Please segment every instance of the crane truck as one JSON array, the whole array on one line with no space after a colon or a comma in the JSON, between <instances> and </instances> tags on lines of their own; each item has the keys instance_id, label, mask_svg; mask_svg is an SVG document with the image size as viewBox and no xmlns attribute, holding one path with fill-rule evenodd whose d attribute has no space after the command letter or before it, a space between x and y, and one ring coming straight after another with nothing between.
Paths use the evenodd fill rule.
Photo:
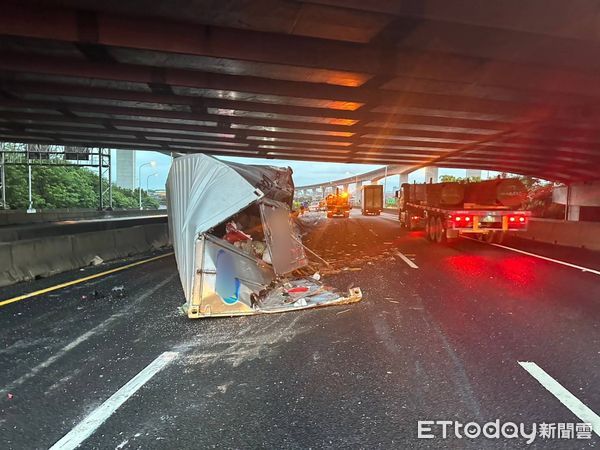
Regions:
<instances>
[{"instance_id":1,"label":"crane truck","mask_svg":"<svg viewBox=\"0 0 600 450\"><path fill-rule=\"evenodd\" d=\"M348 191L342 191L338 188L336 188L335 193L330 194L326 197L327 213L327 218L338 217L348 218L350 214L351 205L350 204L350 197Z\"/></svg>"},{"instance_id":2,"label":"crane truck","mask_svg":"<svg viewBox=\"0 0 600 450\"><path fill-rule=\"evenodd\" d=\"M456 182L413 184L404 183L396 195L399 199L399 219L402 225L409 230L424 229L427 240L440 243L457 238L461 235L470 235L489 242L501 243L507 231L526 231L531 213L521 208L527 197L527 190L521 181L515 178L500 179L463 183Z\"/></svg>"}]
</instances>

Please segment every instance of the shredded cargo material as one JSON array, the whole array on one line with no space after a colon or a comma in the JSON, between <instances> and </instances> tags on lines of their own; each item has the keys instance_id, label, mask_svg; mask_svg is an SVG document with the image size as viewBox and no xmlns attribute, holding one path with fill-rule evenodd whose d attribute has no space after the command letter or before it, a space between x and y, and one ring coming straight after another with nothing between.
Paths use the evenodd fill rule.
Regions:
<instances>
[{"instance_id":1,"label":"shredded cargo material","mask_svg":"<svg viewBox=\"0 0 600 450\"><path fill-rule=\"evenodd\" d=\"M170 232L186 303L182 308L190 318L245 315L279 312L355 302L362 299L360 288L351 288L346 296L319 282L320 275L309 263L298 227L293 223L290 209L294 189L291 169L263 166L243 165L221 161L205 155L196 154L175 158L167 179L167 194Z\"/></svg>"}]
</instances>

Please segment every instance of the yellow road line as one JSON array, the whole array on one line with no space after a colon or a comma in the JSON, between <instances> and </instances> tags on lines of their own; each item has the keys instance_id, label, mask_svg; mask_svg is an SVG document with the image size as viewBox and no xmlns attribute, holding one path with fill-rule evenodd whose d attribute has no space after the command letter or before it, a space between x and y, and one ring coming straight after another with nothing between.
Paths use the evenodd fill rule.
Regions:
<instances>
[{"instance_id":1,"label":"yellow road line","mask_svg":"<svg viewBox=\"0 0 600 450\"><path fill-rule=\"evenodd\" d=\"M139 261L92 275L63 283L43 289L25 294L1 301L0 302L0 307L16 302L57 290L74 285L98 278L118 272L140 265L147 263L173 255L175 253L171 252L166 254L165 254Z\"/></svg>"}]
</instances>

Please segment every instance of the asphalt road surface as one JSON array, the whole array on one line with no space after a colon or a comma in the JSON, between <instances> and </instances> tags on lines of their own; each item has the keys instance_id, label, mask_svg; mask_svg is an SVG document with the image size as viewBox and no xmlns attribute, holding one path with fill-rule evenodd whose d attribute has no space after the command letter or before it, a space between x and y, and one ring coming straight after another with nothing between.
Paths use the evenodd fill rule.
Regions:
<instances>
[{"instance_id":1,"label":"asphalt road surface","mask_svg":"<svg viewBox=\"0 0 600 450\"><path fill-rule=\"evenodd\" d=\"M443 246L427 242L420 233L403 231L392 216L362 217L355 211L350 219L327 219L315 213L305 217L306 244L330 262L324 281L340 289L359 285L365 298L356 304L281 314L191 321L177 312L184 299L172 256L85 283L0 307L0 448L7 449L49 448L58 442L65 448L77 441L85 449L232 448L594 448L600 439L593 431L587 440L584 427L569 437L569 429L600 412L600 273L465 239ZM528 446L526 437L467 437L462 430L457 438L452 424L445 439L439 424L421 432L435 437L419 438L418 421L445 421L524 424L527 434L537 425L535 440ZM600 271L600 254L513 241L508 246ZM0 290L0 300L110 268L111 265L69 273ZM542 438L543 430L554 430L554 438Z\"/></svg>"}]
</instances>

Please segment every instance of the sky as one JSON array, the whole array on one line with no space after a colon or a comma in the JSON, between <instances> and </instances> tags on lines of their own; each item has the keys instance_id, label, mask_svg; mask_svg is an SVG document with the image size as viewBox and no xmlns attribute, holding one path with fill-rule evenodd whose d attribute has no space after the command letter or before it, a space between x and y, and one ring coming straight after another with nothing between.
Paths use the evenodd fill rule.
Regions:
<instances>
[{"instance_id":1,"label":"sky","mask_svg":"<svg viewBox=\"0 0 600 450\"><path fill-rule=\"evenodd\" d=\"M294 161L270 159L231 157L221 157L221 159L231 161L248 164L257 164L272 165L292 168L294 175L294 182L296 186L325 182L367 172L384 166L380 165L352 164ZM164 189L171 161L171 157L158 152L148 151L137 151L136 160L137 167L147 162L156 161L156 167L145 166L142 170L142 188L145 189L147 179L149 189L154 190ZM465 169L439 169L439 175L451 175L465 177ZM424 182L424 168L409 174L409 182ZM388 184L388 190L393 189L398 183L397 178L389 177ZM153 173L158 174L149 178L146 178ZM487 171L482 174L486 177ZM496 172L490 172L491 176Z\"/></svg>"}]
</instances>

